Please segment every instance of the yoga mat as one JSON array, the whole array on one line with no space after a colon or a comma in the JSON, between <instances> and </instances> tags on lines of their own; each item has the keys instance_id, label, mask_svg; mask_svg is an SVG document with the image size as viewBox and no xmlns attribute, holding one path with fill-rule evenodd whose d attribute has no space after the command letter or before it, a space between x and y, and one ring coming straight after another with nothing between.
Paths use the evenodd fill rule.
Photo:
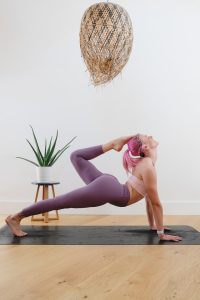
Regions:
<instances>
[{"instance_id":1,"label":"yoga mat","mask_svg":"<svg viewBox=\"0 0 200 300\"><path fill-rule=\"evenodd\" d=\"M12 234L7 226L0 228L0 245L6 245L10 244L19 245L170 245L200 245L200 233L192 227L184 225L165 225L171 229L165 231L166 234L179 235L184 239L178 242L168 241L159 241L156 231L150 231L148 226L120 226L122 225L114 226L40 226L32 225L30 226L22 226L22 230L28 233L28 236L22 238L16 237Z\"/></svg>"}]
</instances>

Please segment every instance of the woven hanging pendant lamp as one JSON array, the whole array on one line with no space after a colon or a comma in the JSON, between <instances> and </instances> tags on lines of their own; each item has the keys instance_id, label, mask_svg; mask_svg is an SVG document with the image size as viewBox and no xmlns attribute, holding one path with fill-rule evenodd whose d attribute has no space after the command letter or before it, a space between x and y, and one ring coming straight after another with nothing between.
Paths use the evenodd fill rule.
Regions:
<instances>
[{"instance_id":1,"label":"woven hanging pendant lamp","mask_svg":"<svg viewBox=\"0 0 200 300\"><path fill-rule=\"evenodd\" d=\"M85 12L82 18L80 32L80 46L83 59L90 74L92 82L95 86L109 82L121 72L128 60L132 49L133 39L133 33L131 20L126 10L117 4L106 2L100 2L89 7Z\"/></svg>"}]
</instances>

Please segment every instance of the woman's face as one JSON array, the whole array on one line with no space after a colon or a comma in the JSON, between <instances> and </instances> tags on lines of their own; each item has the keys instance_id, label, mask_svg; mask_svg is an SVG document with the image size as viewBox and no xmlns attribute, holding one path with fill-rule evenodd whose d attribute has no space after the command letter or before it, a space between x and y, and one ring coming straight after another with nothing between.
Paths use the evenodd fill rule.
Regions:
<instances>
[{"instance_id":1,"label":"woman's face","mask_svg":"<svg viewBox=\"0 0 200 300\"><path fill-rule=\"evenodd\" d=\"M150 147L151 148L155 148L160 144L151 136L141 134L139 135L141 142L142 140L142 143Z\"/></svg>"}]
</instances>

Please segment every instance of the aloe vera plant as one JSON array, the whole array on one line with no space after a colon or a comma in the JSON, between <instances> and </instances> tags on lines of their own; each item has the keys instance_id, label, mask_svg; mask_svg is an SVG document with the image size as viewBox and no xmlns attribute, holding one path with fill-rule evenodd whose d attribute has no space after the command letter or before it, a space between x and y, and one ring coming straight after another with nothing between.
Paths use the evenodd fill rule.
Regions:
<instances>
[{"instance_id":1,"label":"aloe vera plant","mask_svg":"<svg viewBox=\"0 0 200 300\"><path fill-rule=\"evenodd\" d=\"M68 147L69 149L71 142L77 137L72 138L63 148L57 151L55 151L58 135L58 129L57 132L56 137L53 143L52 142L53 137L52 136L48 145L46 138L45 141L45 147L44 152L43 154L40 148L34 131L31 125L30 125L33 135L35 143L35 149L28 139L26 139L33 151L36 157L37 161L37 163L28 159L21 157L17 157L15 158L19 158L29 162L39 167L40 166L52 166L64 152Z\"/></svg>"}]
</instances>

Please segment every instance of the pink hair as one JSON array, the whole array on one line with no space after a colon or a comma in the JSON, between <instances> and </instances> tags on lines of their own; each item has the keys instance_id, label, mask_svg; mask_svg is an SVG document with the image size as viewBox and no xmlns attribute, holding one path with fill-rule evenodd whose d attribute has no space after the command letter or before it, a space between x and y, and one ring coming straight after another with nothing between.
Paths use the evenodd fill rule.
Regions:
<instances>
[{"instance_id":1,"label":"pink hair","mask_svg":"<svg viewBox=\"0 0 200 300\"><path fill-rule=\"evenodd\" d=\"M127 144L128 148L124 153L123 156L123 165L127 173L130 172L131 168L134 168L141 160L144 156L143 150L143 146L142 142L139 137L139 134L137 134L129 140ZM133 157L131 156L140 156L138 157Z\"/></svg>"}]
</instances>

